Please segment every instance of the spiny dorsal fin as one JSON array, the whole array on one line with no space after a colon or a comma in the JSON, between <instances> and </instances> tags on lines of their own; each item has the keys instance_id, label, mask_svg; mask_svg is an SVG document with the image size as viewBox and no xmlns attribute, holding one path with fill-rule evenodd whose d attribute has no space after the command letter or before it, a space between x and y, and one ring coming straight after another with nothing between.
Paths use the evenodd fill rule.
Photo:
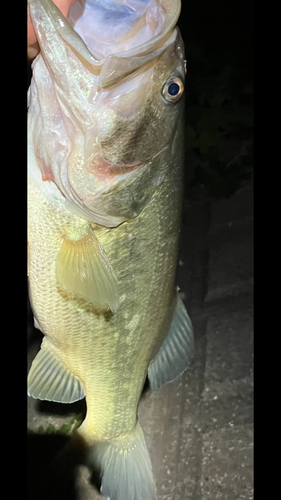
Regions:
<instances>
[{"instance_id":1,"label":"spiny dorsal fin","mask_svg":"<svg viewBox=\"0 0 281 500\"><path fill-rule=\"evenodd\" d=\"M117 311L119 303L119 295L116 276L102 246L94 234L90 226L87 231L80 239L73 239L68 236L64 236L61 248L57 258L56 267L56 272L58 284L67 292L90 302L99 309L106 309L109 307L114 314Z\"/></svg>"}]
</instances>

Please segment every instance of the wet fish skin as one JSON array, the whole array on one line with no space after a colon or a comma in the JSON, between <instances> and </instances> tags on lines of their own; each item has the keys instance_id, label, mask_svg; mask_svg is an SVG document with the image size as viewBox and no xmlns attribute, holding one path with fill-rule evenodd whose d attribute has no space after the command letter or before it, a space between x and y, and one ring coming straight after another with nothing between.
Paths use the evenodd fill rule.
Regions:
<instances>
[{"instance_id":1,"label":"wet fish skin","mask_svg":"<svg viewBox=\"0 0 281 500\"><path fill-rule=\"evenodd\" d=\"M67 233L88 226L87 221L79 218L65 208L64 203L57 203L60 196L53 184L45 183L40 186L33 178L29 179L28 219L29 223L29 283L32 307L41 329L45 336L44 341L65 366L83 382L87 405L87 422L94 418L93 428L98 430L97 438L105 439L124 434L134 426L136 418L136 408L147 372L148 364L154 356L169 327L176 294L174 280L176 266L182 202L181 194L183 185L181 161L182 149L182 131L179 127L175 136L174 151L175 165L168 171L164 181L138 217L113 229L94 226L95 233L106 252L117 277L121 301L118 311L113 316L100 314L88 303L82 299L68 297L57 285L56 272L56 260L61 247L61 237Z\"/></svg>"},{"instance_id":2,"label":"wet fish skin","mask_svg":"<svg viewBox=\"0 0 281 500\"><path fill-rule=\"evenodd\" d=\"M89 447L89 460L100 466L103 475L102 492L113 500L154 500L156 495L150 461L140 425L137 421L137 407L149 366L167 335L177 336L172 327L177 302L175 276L181 215L183 180L183 98L174 105L164 102L161 91L164 82L174 74L184 80L184 49L180 34L172 27L167 39L172 40L161 54L148 62L151 77L145 96L140 87L139 110L131 116L126 92L114 100L114 114L109 127L99 142L98 157L103 159L102 164L88 162L95 150L96 122L91 128L90 115L95 108L92 102L87 116L85 85L90 87L91 75L87 75L87 64L81 70L81 110L79 100L75 100L69 89L65 89L70 105L69 110L56 82L62 70L54 68L56 61L42 42L41 54L34 63L34 77L30 94L29 127L28 231L29 245L29 285L31 302L37 324L44 334L41 350L34 361L29 376L29 395L69 403L86 395L87 417L77 432ZM108 303L98 302L99 288L92 301L77 292L85 289L85 280L95 287L96 267L109 282L105 295L112 294ZM64 268L58 273L58 261L68 263L70 271L89 260L84 268L86 278L75 271L65 289ZM82 65L78 57L65 48L68 59L77 71ZM57 160L65 157L68 152L67 179ZM113 173L112 166L134 164L133 170L127 174L125 166ZM191 336L184 313L182 336ZM89 196L82 172L92 183ZM114 88L122 88L124 81L121 77ZM134 72L125 82L136 82ZM107 91L108 87L100 92L100 102ZM47 0L38 0L38 4L49 5ZM104 117L103 110L102 103L97 111ZM96 186L106 186L96 194ZM118 284L110 289L111 279ZM114 469L117 480L109 472ZM133 87L135 97L139 87ZM49 102L50 95L57 99ZM60 123L61 109L64 120Z\"/></svg>"}]
</instances>

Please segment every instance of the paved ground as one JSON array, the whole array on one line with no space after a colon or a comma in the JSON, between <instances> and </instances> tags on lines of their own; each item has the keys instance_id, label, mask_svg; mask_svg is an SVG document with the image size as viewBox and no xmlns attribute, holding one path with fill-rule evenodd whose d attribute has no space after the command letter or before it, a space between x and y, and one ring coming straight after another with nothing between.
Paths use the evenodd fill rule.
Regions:
<instances>
[{"instance_id":1,"label":"paved ground","mask_svg":"<svg viewBox=\"0 0 281 500\"><path fill-rule=\"evenodd\" d=\"M181 250L179 264L178 283L194 325L196 353L192 366L179 380L155 392L146 390L140 402L139 416L151 455L160 500L253 500L253 445L252 388L253 384L252 315L252 181L247 181L236 193L226 200L210 200L207 196L185 203ZM69 426L76 424L75 415L84 411L84 402L73 405L61 405L39 402L28 398L28 427L35 432L29 435L29 500L36 500L56 497L44 495L45 466L61 447L66 438L57 434L46 434L46 430L59 429L66 422L70 422ZM103 498L88 483L89 473L82 466L79 471L79 500L97 500ZM29 365L39 348L40 338L29 323ZM76 499L73 486L70 481L67 492L58 494L58 498L66 500Z\"/></svg>"}]
</instances>

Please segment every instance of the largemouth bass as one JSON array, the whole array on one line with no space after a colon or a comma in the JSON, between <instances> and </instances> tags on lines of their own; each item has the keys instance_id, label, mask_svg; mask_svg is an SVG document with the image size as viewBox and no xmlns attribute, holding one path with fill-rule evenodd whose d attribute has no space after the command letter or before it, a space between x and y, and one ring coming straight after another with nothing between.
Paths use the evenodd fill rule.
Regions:
<instances>
[{"instance_id":1,"label":"largemouth bass","mask_svg":"<svg viewBox=\"0 0 281 500\"><path fill-rule=\"evenodd\" d=\"M181 217L183 175L184 45L176 24L180 13L180 0L78 0L71 6L67 20L50 0L29 0L30 12L41 51L33 63L33 76L29 92L28 133L28 265L30 299L36 325L44 334L41 348L33 362L28 377L28 394L37 399L70 403L86 397L87 415L77 433L88 448L88 464L101 470L101 493L113 500L153 500L157 498L151 463L141 427L137 419L137 408L147 374L152 388L156 389L180 376L189 364L193 354L193 333L190 319L176 289L175 278Z\"/></svg>"}]
</instances>

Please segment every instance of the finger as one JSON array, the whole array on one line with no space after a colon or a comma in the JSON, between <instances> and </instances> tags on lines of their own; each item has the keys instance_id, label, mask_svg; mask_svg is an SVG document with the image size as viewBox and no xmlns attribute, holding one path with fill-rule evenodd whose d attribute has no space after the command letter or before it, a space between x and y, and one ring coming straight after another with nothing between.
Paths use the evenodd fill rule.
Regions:
<instances>
[{"instance_id":1,"label":"finger","mask_svg":"<svg viewBox=\"0 0 281 500\"><path fill-rule=\"evenodd\" d=\"M37 38L36 35L31 18L30 13L29 4L27 10L27 41L28 51L27 49L28 56L28 60L34 59L39 51L39 46L37 42ZM70 7L76 0L53 0L54 3L60 10L65 17L67 16Z\"/></svg>"}]
</instances>

